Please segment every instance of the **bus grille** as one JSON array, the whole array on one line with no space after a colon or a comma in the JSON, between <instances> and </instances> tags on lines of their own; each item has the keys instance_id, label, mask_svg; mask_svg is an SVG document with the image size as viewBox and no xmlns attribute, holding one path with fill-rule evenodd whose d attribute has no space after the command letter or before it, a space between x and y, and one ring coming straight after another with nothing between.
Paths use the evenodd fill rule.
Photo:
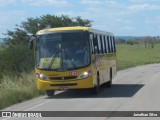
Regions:
<instances>
[{"instance_id":1,"label":"bus grille","mask_svg":"<svg viewBox=\"0 0 160 120\"><path fill-rule=\"evenodd\" d=\"M63 80L76 79L78 77L76 76L65 76L63 77L50 77L51 80Z\"/></svg>"}]
</instances>

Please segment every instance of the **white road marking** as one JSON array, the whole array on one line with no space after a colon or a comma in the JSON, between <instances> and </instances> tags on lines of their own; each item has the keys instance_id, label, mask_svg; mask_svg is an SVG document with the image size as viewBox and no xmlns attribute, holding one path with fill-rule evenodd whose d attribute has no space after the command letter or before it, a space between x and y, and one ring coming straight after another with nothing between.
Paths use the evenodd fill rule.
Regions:
<instances>
[{"instance_id":1,"label":"white road marking","mask_svg":"<svg viewBox=\"0 0 160 120\"><path fill-rule=\"evenodd\" d=\"M52 100L49 100L40 104L37 105L27 109L23 110L24 111L28 111L38 107L45 104L50 102L54 100L55 99L50 99Z\"/></svg>"}]
</instances>

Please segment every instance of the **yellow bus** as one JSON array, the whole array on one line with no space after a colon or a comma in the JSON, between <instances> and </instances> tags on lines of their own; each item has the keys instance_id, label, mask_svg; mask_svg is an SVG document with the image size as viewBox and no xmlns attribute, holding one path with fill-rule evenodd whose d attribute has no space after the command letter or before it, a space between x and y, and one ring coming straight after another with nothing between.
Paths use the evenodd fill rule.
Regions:
<instances>
[{"instance_id":1,"label":"yellow bus","mask_svg":"<svg viewBox=\"0 0 160 120\"><path fill-rule=\"evenodd\" d=\"M111 87L112 83L112 79L116 74L116 56L115 39L113 34L108 32L102 31L87 27L75 26L77 27L67 27L51 28L38 31L36 35L36 39L30 41L30 46L34 46L35 52L35 67L37 87L38 90L46 90L46 94L49 96L54 96L55 89L56 90L80 89L90 88L94 92L92 93L98 94L101 86L103 83L107 87Z\"/></svg>"}]
</instances>

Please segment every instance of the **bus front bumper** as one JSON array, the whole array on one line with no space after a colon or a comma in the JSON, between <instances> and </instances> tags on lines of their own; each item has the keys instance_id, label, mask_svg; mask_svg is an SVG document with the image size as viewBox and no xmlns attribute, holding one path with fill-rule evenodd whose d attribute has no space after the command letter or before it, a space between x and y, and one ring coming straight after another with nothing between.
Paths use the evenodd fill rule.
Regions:
<instances>
[{"instance_id":1,"label":"bus front bumper","mask_svg":"<svg viewBox=\"0 0 160 120\"><path fill-rule=\"evenodd\" d=\"M93 85L93 80L92 76L89 77L84 79L78 80L77 79L73 80L64 80L66 81L58 80L41 80L37 79L37 89L40 90L55 90L70 89L80 89L91 88L95 87Z\"/></svg>"}]
</instances>

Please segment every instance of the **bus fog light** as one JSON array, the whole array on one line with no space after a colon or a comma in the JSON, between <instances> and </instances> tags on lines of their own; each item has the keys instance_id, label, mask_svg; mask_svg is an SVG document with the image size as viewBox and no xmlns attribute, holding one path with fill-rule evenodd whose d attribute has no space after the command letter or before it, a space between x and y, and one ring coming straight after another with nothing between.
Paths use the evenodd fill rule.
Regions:
<instances>
[{"instance_id":1,"label":"bus fog light","mask_svg":"<svg viewBox=\"0 0 160 120\"><path fill-rule=\"evenodd\" d=\"M87 70L89 71L86 71L81 74L80 75L78 78L79 79L83 79L88 77L91 76L91 70Z\"/></svg>"},{"instance_id":2,"label":"bus fog light","mask_svg":"<svg viewBox=\"0 0 160 120\"><path fill-rule=\"evenodd\" d=\"M44 74L40 73L36 73L37 78L41 80L47 80L47 78Z\"/></svg>"}]
</instances>

